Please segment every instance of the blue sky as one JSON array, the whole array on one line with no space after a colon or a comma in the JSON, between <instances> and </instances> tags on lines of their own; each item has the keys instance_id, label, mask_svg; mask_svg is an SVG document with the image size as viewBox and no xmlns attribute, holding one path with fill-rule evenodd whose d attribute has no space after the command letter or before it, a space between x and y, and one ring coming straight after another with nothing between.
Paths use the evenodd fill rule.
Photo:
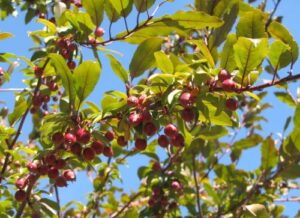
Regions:
<instances>
[{"instance_id":1,"label":"blue sky","mask_svg":"<svg viewBox=\"0 0 300 218\"><path fill-rule=\"evenodd\" d=\"M16 18L11 17L0 23L0 30L13 33L15 37L0 43L0 52L9 52L30 57L29 47L33 45L27 34L29 32L42 27L34 22L26 26L24 24L24 14L21 14ZM287 117L293 114L293 110L287 106L278 101L271 92L265 101L273 103L274 108L268 110L264 115L268 118L269 122L263 124L263 135L275 134L282 131L283 126ZM284 15L283 23L290 31L300 45L300 30L299 25L300 15L299 11L300 7L300 1L292 0L284 0L280 6L277 15ZM108 61L104 54L100 54L101 61L103 62L103 72L99 84L94 92L89 99L99 105L103 92L114 89L124 90L123 84L111 71ZM75 200L84 201L86 192L91 190L90 182L84 174L79 174L77 182L70 185L68 189L64 189L60 190L63 197L61 201L65 203L71 200ZM124 181L122 185L127 191L131 190L135 190L139 183L136 173L138 166L148 163L148 160L140 156L128 160L128 167L121 167L121 173ZM243 157L239 164L239 168L254 169L258 167L260 159L260 152L258 147L247 151L243 153ZM127 67L134 51L134 46L123 43L114 43L108 47L114 49L123 53L123 57L116 57ZM179 9L183 10L185 5L192 2L192 0L175 0L175 2L164 5L157 14L157 16L173 12ZM22 80L23 77L19 67L15 72L10 83L5 85L3 88L19 88L24 87ZM298 203L286 203L286 215L293 216L300 207ZM8 107L13 108L13 93L6 93L0 92L0 99L6 101ZM25 125L24 131L22 136L22 140L26 140L26 134L30 129L30 120L28 119ZM114 33L124 30L124 23L118 23L113 26ZM84 49L86 60L93 58L91 51ZM290 86L292 94L296 95L296 89L299 82ZM300 65L298 61L294 68L295 73L300 71ZM292 195L299 195L300 192L293 191ZM283 76L286 72L283 69L279 74ZM104 23L103 27L107 29L107 23Z\"/></svg>"}]
</instances>

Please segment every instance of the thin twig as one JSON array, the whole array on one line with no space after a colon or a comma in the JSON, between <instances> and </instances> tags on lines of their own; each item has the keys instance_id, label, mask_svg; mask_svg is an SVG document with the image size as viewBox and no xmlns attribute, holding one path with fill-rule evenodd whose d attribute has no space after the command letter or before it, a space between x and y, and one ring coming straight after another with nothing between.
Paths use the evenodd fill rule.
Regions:
<instances>
[{"instance_id":1,"label":"thin twig","mask_svg":"<svg viewBox=\"0 0 300 218\"><path fill-rule=\"evenodd\" d=\"M56 185L54 185L55 192L57 204L58 204L58 211L57 212L58 218L61 218L62 216L61 208L60 203L60 199L58 189Z\"/></svg>"},{"instance_id":2,"label":"thin twig","mask_svg":"<svg viewBox=\"0 0 300 218\"><path fill-rule=\"evenodd\" d=\"M265 30L267 30L272 21L273 17L275 14L281 1L282 0L277 0L276 4L275 4L274 8L271 13L267 21L265 26Z\"/></svg>"},{"instance_id":3,"label":"thin twig","mask_svg":"<svg viewBox=\"0 0 300 218\"><path fill-rule=\"evenodd\" d=\"M300 202L300 197L289 197L287 198L282 198L276 199L273 201L278 202Z\"/></svg>"},{"instance_id":4,"label":"thin twig","mask_svg":"<svg viewBox=\"0 0 300 218\"><path fill-rule=\"evenodd\" d=\"M113 214L109 217L113 218L116 218L121 215L124 210L130 207L131 203L143 193L139 192L137 193L131 197L129 201L118 211L114 214Z\"/></svg>"},{"instance_id":5,"label":"thin twig","mask_svg":"<svg viewBox=\"0 0 300 218\"><path fill-rule=\"evenodd\" d=\"M120 0L120 3L122 8L122 12L123 16L122 14L124 21L127 33L129 32L129 30L126 17L125 14L125 12L122 0Z\"/></svg>"}]
</instances>

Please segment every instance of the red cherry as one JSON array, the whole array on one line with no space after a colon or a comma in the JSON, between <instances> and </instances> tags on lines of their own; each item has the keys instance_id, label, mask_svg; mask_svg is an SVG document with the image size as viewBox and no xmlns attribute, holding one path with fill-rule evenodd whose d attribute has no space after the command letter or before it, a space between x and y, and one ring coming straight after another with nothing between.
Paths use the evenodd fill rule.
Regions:
<instances>
[{"instance_id":1,"label":"red cherry","mask_svg":"<svg viewBox=\"0 0 300 218\"><path fill-rule=\"evenodd\" d=\"M105 32L103 28L99 27L98 26L95 30L95 32L94 32L97 37L102 37L103 36Z\"/></svg>"},{"instance_id":2,"label":"red cherry","mask_svg":"<svg viewBox=\"0 0 300 218\"><path fill-rule=\"evenodd\" d=\"M88 147L89 148L85 148L83 151L83 157L86 161L90 161L94 159L96 155L93 149Z\"/></svg>"},{"instance_id":3,"label":"red cherry","mask_svg":"<svg viewBox=\"0 0 300 218\"><path fill-rule=\"evenodd\" d=\"M136 149L141 151L146 149L147 145L147 141L145 139L137 138L135 141L135 145Z\"/></svg>"},{"instance_id":4,"label":"red cherry","mask_svg":"<svg viewBox=\"0 0 300 218\"><path fill-rule=\"evenodd\" d=\"M183 107L191 107L195 100L194 96L192 96L192 94L188 92L183 92L185 93L182 93L179 99L180 103Z\"/></svg>"},{"instance_id":5,"label":"red cherry","mask_svg":"<svg viewBox=\"0 0 300 218\"><path fill-rule=\"evenodd\" d=\"M74 61L69 61L67 64L70 70L71 68L71 70L75 69L76 65L76 62Z\"/></svg>"},{"instance_id":6,"label":"red cherry","mask_svg":"<svg viewBox=\"0 0 300 218\"><path fill-rule=\"evenodd\" d=\"M117 141L118 145L122 146L122 147L127 145L128 142L126 141L124 136L119 136L117 139Z\"/></svg>"},{"instance_id":7,"label":"red cherry","mask_svg":"<svg viewBox=\"0 0 300 218\"><path fill-rule=\"evenodd\" d=\"M65 58L63 59L69 59L70 57L70 52L66 49L62 49L61 51L61 55Z\"/></svg>"},{"instance_id":8,"label":"red cherry","mask_svg":"<svg viewBox=\"0 0 300 218\"><path fill-rule=\"evenodd\" d=\"M141 114L133 113L129 115L129 123L133 126L138 126L143 120L143 118Z\"/></svg>"},{"instance_id":9,"label":"red cherry","mask_svg":"<svg viewBox=\"0 0 300 218\"><path fill-rule=\"evenodd\" d=\"M144 105L146 97L148 97L144 94L140 96L139 96L138 100L138 104L142 106Z\"/></svg>"},{"instance_id":10,"label":"red cherry","mask_svg":"<svg viewBox=\"0 0 300 218\"><path fill-rule=\"evenodd\" d=\"M77 49L77 45L75 43L71 43L68 47L69 51L73 52L74 51Z\"/></svg>"},{"instance_id":11,"label":"red cherry","mask_svg":"<svg viewBox=\"0 0 300 218\"><path fill-rule=\"evenodd\" d=\"M57 132L53 134L52 137L52 141L55 145L59 145L63 143L64 141L64 136L61 132Z\"/></svg>"},{"instance_id":12,"label":"red cherry","mask_svg":"<svg viewBox=\"0 0 300 218\"><path fill-rule=\"evenodd\" d=\"M145 124L143 128L143 132L148 136L152 136L153 135L157 132L157 128L153 122L149 122Z\"/></svg>"},{"instance_id":13,"label":"red cherry","mask_svg":"<svg viewBox=\"0 0 300 218\"><path fill-rule=\"evenodd\" d=\"M148 110L144 110L142 113L143 120L144 122L148 122L152 121L152 116Z\"/></svg>"},{"instance_id":14,"label":"red cherry","mask_svg":"<svg viewBox=\"0 0 300 218\"><path fill-rule=\"evenodd\" d=\"M232 80L230 79L226 79L228 80L224 80L222 84L223 89L225 90L223 91L229 91L227 92L232 91L236 88L236 83Z\"/></svg>"},{"instance_id":15,"label":"red cherry","mask_svg":"<svg viewBox=\"0 0 300 218\"><path fill-rule=\"evenodd\" d=\"M66 48L67 44L66 46L66 42L63 38L59 38L61 39L57 39L59 40L56 42L59 48L64 49L62 48ZM65 51L67 51L66 49Z\"/></svg>"},{"instance_id":16,"label":"red cherry","mask_svg":"<svg viewBox=\"0 0 300 218\"><path fill-rule=\"evenodd\" d=\"M36 163L34 162L29 162L27 165L28 170L31 172L36 173L38 169L38 167Z\"/></svg>"},{"instance_id":17,"label":"red cherry","mask_svg":"<svg viewBox=\"0 0 300 218\"><path fill-rule=\"evenodd\" d=\"M194 120L195 118L195 114L193 110L194 109L189 108L185 108L181 113L182 119L187 122L190 122Z\"/></svg>"},{"instance_id":18,"label":"red cherry","mask_svg":"<svg viewBox=\"0 0 300 218\"><path fill-rule=\"evenodd\" d=\"M66 161L63 159L59 159L55 161L54 166L55 168L59 169L63 169L66 165Z\"/></svg>"},{"instance_id":19,"label":"red cherry","mask_svg":"<svg viewBox=\"0 0 300 218\"><path fill-rule=\"evenodd\" d=\"M164 132L168 137L174 137L178 134L178 130L176 126L172 124L168 124L166 127L165 125Z\"/></svg>"},{"instance_id":20,"label":"red cherry","mask_svg":"<svg viewBox=\"0 0 300 218\"><path fill-rule=\"evenodd\" d=\"M49 165L50 165L54 164L56 160L56 156L54 154L50 154L45 157L45 162Z\"/></svg>"},{"instance_id":21,"label":"red cherry","mask_svg":"<svg viewBox=\"0 0 300 218\"><path fill-rule=\"evenodd\" d=\"M149 207L154 207L155 203L156 203L154 198L150 197L152 198L149 198L148 203Z\"/></svg>"},{"instance_id":22,"label":"red cherry","mask_svg":"<svg viewBox=\"0 0 300 218\"><path fill-rule=\"evenodd\" d=\"M152 166L152 170L156 171L160 171L161 170L161 166L159 162L157 161L155 161Z\"/></svg>"},{"instance_id":23,"label":"red cherry","mask_svg":"<svg viewBox=\"0 0 300 218\"><path fill-rule=\"evenodd\" d=\"M38 165L38 173L41 175L47 175L48 171L48 167L44 165L40 165L39 167Z\"/></svg>"},{"instance_id":24,"label":"red cherry","mask_svg":"<svg viewBox=\"0 0 300 218\"><path fill-rule=\"evenodd\" d=\"M227 98L225 105L226 103L226 108L230 110L230 111L234 111L237 110L238 106L238 102L237 100L233 98L229 98L228 100Z\"/></svg>"},{"instance_id":25,"label":"red cherry","mask_svg":"<svg viewBox=\"0 0 300 218\"><path fill-rule=\"evenodd\" d=\"M48 171L48 177L51 179L56 179L59 175L59 173L58 169L54 168L56 167L51 167Z\"/></svg>"},{"instance_id":26,"label":"red cherry","mask_svg":"<svg viewBox=\"0 0 300 218\"><path fill-rule=\"evenodd\" d=\"M178 134L171 139L171 144L176 147L183 147L184 145L184 139L183 135L179 134Z\"/></svg>"},{"instance_id":27,"label":"red cherry","mask_svg":"<svg viewBox=\"0 0 300 218\"><path fill-rule=\"evenodd\" d=\"M102 153L104 148L104 144L100 141L96 141L92 142L91 146L94 151L96 154L100 154Z\"/></svg>"},{"instance_id":28,"label":"red cherry","mask_svg":"<svg viewBox=\"0 0 300 218\"><path fill-rule=\"evenodd\" d=\"M136 107L138 105L139 101L139 99L135 96L129 96L127 100L127 105L131 107Z\"/></svg>"},{"instance_id":29,"label":"red cherry","mask_svg":"<svg viewBox=\"0 0 300 218\"><path fill-rule=\"evenodd\" d=\"M32 102L33 106L36 107L40 107L42 105L43 101L43 97L39 95L35 95L34 97L33 95Z\"/></svg>"},{"instance_id":30,"label":"red cherry","mask_svg":"<svg viewBox=\"0 0 300 218\"><path fill-rule=\"evenodd\" d=\"M224 69L222 69L218 75L218 79L222 82L226 80L231 78L231 75Z\"/></svg>"},{"instance_id":31,"label":"red cherry","mask_svg":"<svg viewBox=\"0 0 300 218\"><path fill-rule=\"evenodd\" d=\"M34 66L34 73L36 77L41 77L43 74L43 68L36 66Z\"/></svg>"},{"instance_id":32,"label":"red cherry","mask_svg":"<svg viewBox=\"0 0 300 218\"><path fill-rule=\"evenodd\" d=\"M17 179L15 184L17 188L22 189L23 189L27 186L28 182L28 179L26 178L19 178Z\"/></svg>"},{"instance_id":33,"label":"red cherry","mask_svg":"<svg viewBox=\"0 0 300 218\"><path fill-rule=\"evenodd\" d=\"M105 137L110 141L112 141L115 137L115 135L113 131L112 130L109 130L105 133Z\"/></svg>"},{"instance_id":34,"label":"red cherry","mask_svg":"<svg viewBox=\"0 0 300 218\"><path fill-rule=\"evenodd\" d=\"M72 144L70 149L72 153L76 155L80 155L82 150L82 148L80 144L76 142L77 143Z\"/></svg>"},{"instance_id":35,"label":"red cherry","mask_svg":"<svg viewBox=\"0 0 300 218\"><path fill-rule=\"evenodd\" d=\"M76 136L71 133L66 133L64 137L64 139L65 143L70 144L72 144L76 142L77 141Z\"/></svg>"},{"instance_id":36,"label":"red cherry","mask_svg":"<svg viewBox=\"0 0 300 218\"><path fill-rule=\"evenodd\" d=\"M166 148L169 144L169 140L167 136L165 135L160 135L158 138L158 143L161 147Z\"/></svg>"},{"instance_id":37,"label":"red cherry","mask_svg":"<svg viewBox=\"0 0 300 218\"><path fill-rule=\"evenodd\" d=\"M180 182L176 180L174 181L172 181L171 186L171 188L177 192L180 192L182 190L182 186Z\"/></svg>"},{"instance_id":38,"label":"red cherry","mask_svg":"<svg viewBox=\"0 0 300 218\"><path fill-rule=\"evenodd\" d=\"M48 95L44 95L43 97L43 101L44 103L48 103L50 100L50 96Z\"/></svg>"},{"instance_id":39,"label":"red cherry","mask_svg":"<svg viewBox=\"0 0 300 218\"><path fill-rule=\"evenodd\" d=\"M37 112L37 108L33 107L30 108L30 113L33 114L35 114Z\"/></svg>"},{"instance_id":40,"label":"red cherry","mask_svg":"<svg viewBox=\"0 0 300 218\"><path fill-rule=\"evenodd\" d=\"M82 128L79 128L76 133L76 138L80 143L87 144L90 140L90 138L91 136L89 132Z\"/></svg>"},{"instance_id":41,"label":"red cherry","mask_svg":"<svg viewBox=\"0 0 300 218\"><path fill-rule=\"evenodd\" d=\"M15 197L16 201L21 202L22 202L26 200L26 192L23 190L19 190L15 193Z\"/></svg>"},{"instance_id":42,"label":"red cherry","mask_svg":"<svg viewBox=\"0 0 300 218\"><path fill-rule=\"evenodd\" d=\"M58 90L58 86L56 82L52 81L51 81L48 87L49 87L50 91L57 91Z\"/></svg>"},{"instance_id":43,"label":"red cherry","mask_svg":"<svg viewBox=\"0 0 300 218\"><path fill-rule=\"evenodd\" d=\"M76 175L75 175L74 171L73 171L69 169L67 171L66 169L63 173L63 177L68 181L74 181L76 179Z\"/></svg>"},{"instance_id":44,"label":"red cherry","mask_svg":"<svg viewBox=\"0 0 300 218\"><path fill-rule=\"evenodd\" d=\"M58 176L60 177L57 177L55 181L55 185L58 187L66 187L67 185L66 179L62 176Z\"/></svg>"},{"instance_id":45,"label":"red cherry","mask_svg":"<svg viewBox=\"0 0 300 218\"><path fill-rule=\"evenodd\" d=\"M103 154L107 157L112 157L114 154L112 147L108 146L105 146L103 152Z\"/></svg>"}]
</instances>

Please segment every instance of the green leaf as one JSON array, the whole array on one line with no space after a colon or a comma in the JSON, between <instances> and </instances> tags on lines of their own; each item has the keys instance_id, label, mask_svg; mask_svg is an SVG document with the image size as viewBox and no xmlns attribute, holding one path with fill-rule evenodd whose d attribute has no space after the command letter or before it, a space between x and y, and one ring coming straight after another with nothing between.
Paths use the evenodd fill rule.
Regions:
<instances>
[{"instance_id":1,"label":"green leaf","mask_svg":"<svg viewBox=\"0 0 300 218\"><path fill-rule=\"evenodd\" d=\"M291 107L295 107L297 104L293 98L290 93L286 92L276 92L274 93L277 98L284 103Z\"/></svg>"},{"instance_id":2,"label":"green leaf","mask_svg":"<svg viewBox=\"0 0 300 218\"><path fill-rule=\"evenodd\" d=\"M210 51L203 41L197 40L191 40L187 41L189 42L196 45L199 49L207 61L211 68L214 68L215 66L214 60Z\"/></svg>"},{"instance_id":3,"label":"green leaf","mask_svg":"<svg viewBox=\"0 0 300 218\"><path fill-rule=\"evenodd\" d=\"M111 23L112 21L112 23L117 21L118 19L119 21L120 15L116 9L115 10L114 4L109 1L105 1L104 6L105 11L108 18Z\"/></svg>"},{"instance_id":4,"label":"green leaf","mask_svg":"<svg viewBox=\"0 0 300 218\"><path fill-rule=\"evenodd\" d=\"M43 209L47 214L50 218L51 217L54 215L56 215L58 210L59 210L59 206L57 202L51 200L46 198L43 198L38 201L40 205L41 205Z\"/></svg>"},{"instance_id":5,"label":"green leaf","mask_svg":"<svg viewBox=\"0 0 300 218\"><path fill-rule=\"evenodd\" d=\"M103 114L107 113L108 112L113 112L121 110L123 107L127 105L127 96L125 93L118 91L110 91L105 93L103 98L101 104L103 110Z\"/></svg>"},{"instance_id":6,"label":"green leaf","mask_svg":"<svg viewBox=\"0 0 300 218\"><path fill-rule=\"evenodd\" d=\"M279 174L285 179L298 179L300 176L300 165L292 165L294 166L289 166L283 169L283 171Z\"/></svg>"},{"instance_id":7,"label":"green leaf","mask_svg":"<svg viewBox=\"0 0 300 218\"><path fill-rule=\"evenodd\" d=\"M270 62L275 70L278 70L286 66L290 63L292 62L292 58L288 50L290 49L288 45L282 42L283 41L275 40L271 45L268 53L268 57L270 61Z\"/></svg>"},{"instance_id":8,"label":"green leaf","mask_svg":"<svg viewBox=\"0 0 300 218\"><path fill-rule=\"evenodd\" d=\"M270 218L270 214L267 211L267 210L264 205L260 204L250 204L252 205L247 205L245 206L246 210L244 214L244 218Z\"/></svg>"},{"instance_id":9,"label":"green leaf","mask_svg":"<svg viewBox=\"0 0 300 218\"><path fill-rule=\"evenodd\" d=\"M155 2L155 0L134 0L135 8L136 6L137 11L144 12L152 6Z\"/></svg>"},{"instance_id":10,"label":"green leaf","mask_svg":"<svg viewBox=\"0 0 300 218\"><path fill-rule=\"evenodd\" d=\"M225 127L219 126L210 126L212 127L202 128L199 130L201 131L193 132L193 136L194 135L202 139L207 140L211 140L223 137L223 136L228 135L228 131Z\"/></svg>"},{"instance_id":11,"label":"green leaf","mask_svg":"<svg viewBox=\"0 0 300 218\"><path fill-rule=\"evenodd\" d=\"M27 109L27 102L25 98L21 95L22 96L16 96L15 106L14 107L14 111L10 114L8 115L8 119L10 126L14 126L17 121L22 117Z\"/></svg>"},{"instance_id":12,"label":"green leaf","mask_svg":"<svg viewBox=\"0 0 300 218\"><path fill-rule=\"evenodd\" d=\"M267 170L269 170L273 168L277 164L278 160L278 152L275 146L275 143L273 139L269 136L263 143L261 149L262 156L261 159L262 166L261 164L262 169Z\"/></svg>"},{"instance_id":13,"label":"green leaf","mask_svg":"<svg viewBox=\"0 0 300 218\"><path fill-rule=\"evenodd\" d=\"M139 216L138 209L136 207L132 207L128 209L122 217L125 218L138 218Z\"/></svg>"},{"instance_id":14,"label":"green leaf","mask_svg":"<svg viewBox=\"0 0 300 218\"><path fill-rule=\"evenodd\" d=\"M294 116L294 124L295 128L300 129L300 115L299 117L300 111L300 104L298 104L295 111Z\"/></svg>"},{"instance_id":15,"label":"green leaf","mask_svg":"<svg viewBox=\"0 0 300 218\"><path fill-rule=\"evenodd\" d=\"M120 15L127 17L131 11L132 10L133 0L110 0L111 4Z\"/></svg>"},{"instance_id":16,"label":"green leaf","mask_svg":"<svg viewBox=\"0 0 300 218\"><path fill-rule=\"evenodd\" d=\"M0 40L2 40L13 37L14 35L10 33L6 32L1 32L0 35Z\"/></svg>"},{"instance_id":17,"label":"green leaf","mask_svg":"<svg viewBox=\"0 0 300 218\"><path fill-rule=\"evenodd\" d=\"M51 33L56 33L56 28L55 24L50 21L46 19L37 19L37 21L35 22L40 23L46 26Z\"/></svg>"},{"instance_id":18,"label":"green leaf","mask_svg":"<svg viewBox=\"0 0 300 218\"><path fill-rule=\"evenodd\" d=\"M170 19L179 22L177 23L185 28L192 29L203 29L208 27L211 28L215 28L219 27L223 25L223 21L219 18L218 17L209 15L203 12L193 11L179 11L174 14L175 15L168 16L165 18Z\"/></svg>"},{"instance_id":19,"label":"green leaf","mask_svg":"<svg viewBox=\"0 0 300 218\"><path fill-rule=\"evenodd\" d=\"M251 72L252 71L256 70L258 67L262 62L266 56L268 51L268 41L267 39L255 40L251 40L247 38L241 37L240 36L237 42L234 46L234 51L235 59L236 63L242 74L245 73L245 76Z\"/></svg>"},{"instance_id":20,"label":"green leaf","mask_svg":"<svg viewBox=\"0 0 300 218\"><path fill-rule=\"evenodd\" d=\"M163 71L161 72L172 74L174 71L173 63L172 62L168 56L163 52L161 51L159 51L154 53L155 58L157 67L161 70Z\"/></svg>"},{"instance_id":21,"label":"green leaf","mask_svg":"<svg viewBox=\"0 0 300 218\"><path fill-rule=\"evenodd\" d=\"M135 52L130 64L129 68L130 70L130 74L132 78L137 77L141 75L154 64L155 60L154 54L155 52L160 50L163 39L159 38L151 38L146 40L140 44Z\"/></svg>"},{"instance_id":22,"label":"green leaf","mask_svg":"<svg viewBox=\"0 0 300 218\"><path fill-rule=\"evenodd\" d=\"M121 63L112 55L108 54L107 56L110 60L110 63L112 68L114 72L122 81L126 83L127 82L129 81L129 76L128 72L124 69Z\"/></svg>"},{"instance_id":23,"label":"green leaf","mask_svg":"<svg viewBox=\"0 0 300 218\"><path fill-rule=\"evenodd\" d=\"M267 34L265 32L265 25L261 11L257 10L249 12L248 12L244 14L243 15L240 19L238 24L237 25L236 30L238 38L239 37L241 36L249 38L266 38L267 36Z\"/></svg>"},{"instance_id":24,"label":"green leaf","mask_svg":"<svg viewBox=\"0 0 300 218\"><path fill-rule=\"evenodd\" d=\"M213 200L215 204L219 205L221 204L221 200L220 200L219 196L212 186L208 183L204 183L204 185L203 186L206 191L210 197L212 197Z\"/></svg>"},{"instance_id":25,"label":"green leaf","mask_svg":"<svg viewBox=\"0 0 300 218\"><path fill-rule=\"evenodd\" d=\"M103 19L104 9L104 0L82 0L82 4L85 9L91 17L92 20L95 25L98 26L102 23Z\"/></svg>"},{"instance_id":26,"label":"green leaf","mask_svg":"<svg viewBox=\"0 0 300 218\"><path fill-rule=\"evenodd\" d=\"M62 82L64 89L65 87L66 95L69 96L70 104L74 106L76 94L76 90L75 88L73 76L71 72L67 66L65 61L62 56L53 53L49 55L49 57L51 60L52 65L55 67L57 75L62 79Z\"/></svg>"},{"instance_id":27,"label":"green leaf","mask_svg":"<svg viewBox=\"0 0 300 218\"><path fill-rule=\"evenodd\" d=\"M241 139L235 142L232 147L234 148L232 149L237 149L241 150L246 149L253 147L257 145L263 141L263 139L260 135L256 134L253 134L248 137L243 139Z\"/></svg>"},{"instance_id":28,"label":"green leaf","mask_svg":"<svg viewBox=\"0 0 300 218\"><path fill-rule=\"evenodd\" d=\"M234 57L233 47L236 42L237 42L237 38L236 35L232 34L229 34L226 41L222 51L221 54L221 61L220 66L222 69L226 69L229 72L233 71L236 67L235 56Z\"/></svg>"},{"instance_id":29,"label":"green leaf","mask_svg":"<svg viewBox=\"0 0 300 218\"><path fill-rule=\"evenodd\" d=\"M75 69L73 77L74 77L75 85L77 96L79 98L80 102L83 102L91 93L94 89L100 77L101 72L101 68L98 62L88 61L86 61L82 63Z\"/></svg>"}]
</instances>

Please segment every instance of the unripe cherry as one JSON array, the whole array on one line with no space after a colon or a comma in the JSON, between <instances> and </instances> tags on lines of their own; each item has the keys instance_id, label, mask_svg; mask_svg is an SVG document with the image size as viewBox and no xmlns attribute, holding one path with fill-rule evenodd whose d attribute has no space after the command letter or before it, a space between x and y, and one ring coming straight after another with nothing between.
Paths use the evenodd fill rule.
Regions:
<instances>
[{"instance_id":1,"label":"unripe cherry","mask_svg":"<svg viewBox=\"0 0 300 218\"><path fill-rule=\"evenodd\" d=\"M134 126L134 127L139 125L141 122L142 124L143 118L141 114L133 113L129 115L129 121L130 125Z\"/></svg>"},{"instance_id":2,"label":"unripe cherry","mask_svg":"<svg viewBox=\"0 0 300 218\"><path fill-rule=\"evenodd\" d=\"M89 147L87 149L86 147L83 151L83 157L86 161L90 161L94 159L96 155L93 149Z\"/></svg>"},{"instance_id":3,"label":"unripe cherry","mask_svg":"<svg viewBox=\"0 0 300 218\"><path fill-rule=\"evenodd\" d=\"M90 140L91 135L90 134L88 131L82 128L79 128L76 133L76 137L77 141L81 142L79 143L87 144Z\"/></svg>"},{"instance_id":4,"label":"unripe cherry","mask_svg":"<svg viewBox=\"0 0 300 218\"><path fill-rule=\"evenodd\" d=\"M15 197L16 201L21 202L22 202L26 200L26 192L23 190L19 190L15 193Z\"/></svg>"},{"instance_id":5,"label":"unripe cherry","mask_svg":"<svg viewBox=\"0 0 300 218\"><path fill-rule=\"evenodd\" d=\"M238 106L238 102L237 100L233 98L229 98L228 100L227 98L225 105L226 103L226 108L230 110L230 111L234 111L237 110Z\"/></svg>"},{"instance_id":6,"label":"unripe cherry","mask_svg":"<svg viewBox=\"0 0 300 218\"><path fill-rule=\"evenodd\" d=\"M126 140L124 136L119 136L117 139L117 141L118 145L122 146L122 147L127 145L128 142Z\"/></svg>"},{"instance_id":7,"label":"unripe cherry","mask_svg":"<svg viewBox=\"0 0 300 218\"><path fill-rule=\"evenodd\" d=\"M69 170L65 170L63 173L63 177L68 181L74 181L76 178L76 176L73 170L67 169Z\"/></svg>"},{"instance_id":8,"label":"unripe cherry","mask_svg":"<svg viewBox=\"0 0 300 218\"><path fill-rule=\"evenodd\" d=\"M103 152L103 154L107 157L112 157L114 154L113 150L111 146L105 146Z\"/></svg>"},{"instance_id":9,"label":"unripe cherry","mask_svg":"<svg viewBox=\"0 0 300 218\"><path fill-rule=\"evenodd\" d=\"M95 30L95 32L94 32L97 37L102 37L103 36L105 32L103 28L99 27L98 26Z\"/></svg>"},{"instance_id":10,"label":"unripe cherry","mask_svg":"<svg viewBox=\"0 0 300 218\"><path fill-rule=\"evenodd\" d=\"M108 130L105 134L105 137L109 140L107 141L112 141L115 137L115 135L113 131L112 130Z\"/></svg>"},{"instance_id":11,"label":"unripe cherry","mask_svg":"<svg viewBox=\"0 0 300 218\"><path fill-rule=\"evenodd\" d=\"M64 140L66 144L72 144L76 142L77 141L76 136L71 133L66 133L64 137Z\"/></svg>"},{"instance_id":12,"label":"unripe cherry","mask_svg":"<svg viewBox=\"0 0 300 218\"><path fill-rule=\"evenodd\" d=\"M144 131L145 135L150 136L154 135L157 131L157 128L153 122L149 122L145 124L143 128L143 133Z\"/></svg>"},{"instance_id":13,"label":"unripe cherry","mask_svg":"<svg viewBox=\"0 0 300 218\"><path fill-rule=\"evenodd\" d=\"M104 148L104 144L100 141L93 141L91 145L92 148L96 154L100 154L102 153Z\"/></svg>"},{"instance_id":14,"label":"unripe cherry","mask_svg":"<svg viewBox=\"0 0 300 218\"><path fill-rule=\"evenodd\" d=\"M137 138L135 141L135 145L136 149L141 151L146 149L147 145L147 141L145 139Z\"/></svg>"},{"instance_id":15,"label":"unripe cherry","mask_svg":"<svg viewBox=\"0 0 300 218\"><path fill-rule=\"evenodd\" d=\"M80 155L82 150L81 144L77 142L73 144L72 144L70 148L71 152L76 155Z\"/></svg>"},{"instance_id":16,"label":"unripe cherry","mask_svg":"<svg viewBox=\"0 0 300 218\"><path fill-rule=\"evenodd\" d=\"M229 79L226 79L228 80L224 80L222 83L222 86L224 90L224 91L228 91L228 92L232 91L236 88L236 84L233 80Z\"/></svg>"},{"instance_id":17,"label":"unripe cherry","mask_svg":"<svg viewBox=\"0 0 300 218\"><path fill-rule=\"evenodd\" d=\"M178 134L178 130L176 126L172 124L168 124L166 127L165 125L164 132L168 137L173 137L177 135Z\"/></svg>"},{"instance_id":18,"label":"unripe cherry","mask_svg":"<svg viewBox=\"0 0 300 218\"><path fill-rule=\"evenodd\" d=\"M62 176L58 176L60 177L57 177L55 181L55 185L58 187L66 187L67 186L67 182L65 178Z\"/></svg>"},{"instance_id":19,"label":"unripe cherry","mask_svg":"<svg viewBox=\"0 0 300 218\"><path fill-rule=\"evenodd\" d=\"M161 147L166 148L169 144L169 140L167 136L165 135L160 135L158 138L158 143Z\"/></svg>"}]
</instances>

